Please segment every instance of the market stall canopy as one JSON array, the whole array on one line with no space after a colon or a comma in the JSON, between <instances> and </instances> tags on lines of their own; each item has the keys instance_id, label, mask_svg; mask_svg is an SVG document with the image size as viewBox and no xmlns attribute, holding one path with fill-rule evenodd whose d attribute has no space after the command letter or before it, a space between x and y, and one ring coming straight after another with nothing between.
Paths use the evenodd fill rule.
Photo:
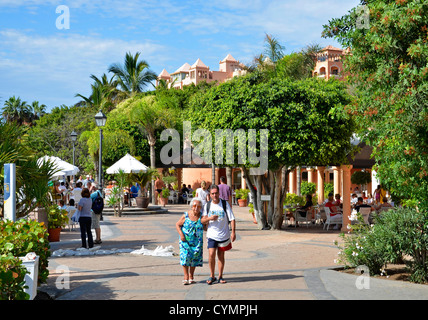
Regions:
<instances>
[{"instance_id":1,"label":"market stall canopy","mask_svg":"<svg viewBox=\"0 0 428 320\"><path fill-rule=\"evenodd\" d=\"M114 174L119 173L119 170L123 170L126 173L137 173L141 171L147 172L148 167L129 154L127 154L106 170L107 175L108 174Z\"/></svg>"},{"instance_id":2,"label":"market stall canopy","mask_svg":"<svg viewBox=\"0 0 428 320\"><path fill-rule=\"evenodd\" d=\"M79 172L79 168L63 160L58 157L52 156L45 156L43 157L38 159L38 163L39 165L43 162L48 161L53 162L59 171L54 174L53 177L64 176L71 176L75 175Z\"/></svg>"}]
</instances>

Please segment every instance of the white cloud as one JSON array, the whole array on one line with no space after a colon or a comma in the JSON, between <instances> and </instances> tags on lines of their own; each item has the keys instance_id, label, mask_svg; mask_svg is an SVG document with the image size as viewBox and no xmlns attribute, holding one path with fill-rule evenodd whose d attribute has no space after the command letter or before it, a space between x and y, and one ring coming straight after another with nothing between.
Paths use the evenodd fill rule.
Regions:
<instances>
[{"instance_id":1,"label":"white cloud","mask_svg":"<svg viewBox=\"0 0 428 320\"><path fill-rule=\"evenodd\" d=\"M48 92L50 84L64 91L64 101L69 101L77 93L85 94L88 90L92 81L89 77L91 73L100 76L107 71L109 65L116 62L122 63L126 52L142 52L142 58L151 63L163 63L165 58L163 54L166 50L164 46L148 41L143 42L135 41L126 41L118 39L106 39L99 37L71 34L66 36L62 34L47 36L38 36L27 32L15 30L0 31L0 42L6 49L2 51L0 63L0 73L8 75L0 80L0 87L3 87L1 94L3 99L7 99L7 95L20 95L25 90L32 90L36 97L38 90ZM14 92L4 93L5 82L15 82ZM56 92L50 91L50 95L56 95Z\"/></svg>"},{"instance_id":2,"label":"white cloud","mask_svg":"<svg viewBox=\"0 0 428 320\"><path fill-rule=\"evenodd\" d=\"M0 73L8 76L0 78L0 96L28 94L27 100L34 99L31 94L41 94L53 100L74 99L74 93L88 94L91 81L88 75L106 73L109 65L116 62L122 63L126 52L141 51L143 59L147 60L155 72L159 72L164 68L171 72L186 62L192 63L199 57L215 71L218 67L218 61L229 53L242 62L249 63L254 56L262 52L265 33L273 34L286 48L286 53L300 49L313 42L338 46L332 39L320 39L323 24L333 17L340 17L359 4L359 0L302 0L298 1L284 0L218 0L214 1L196 0L190 1L168 0L126 0L0 0L0 7L13 10L0 10L4 14L22 12L22 25L15 24L9 29L0 29ZM54 28L55 7L62 4L70 6L71 28L64 33ZM31 12L31 20L24 14Z\"/></svg>"}]
</instances>

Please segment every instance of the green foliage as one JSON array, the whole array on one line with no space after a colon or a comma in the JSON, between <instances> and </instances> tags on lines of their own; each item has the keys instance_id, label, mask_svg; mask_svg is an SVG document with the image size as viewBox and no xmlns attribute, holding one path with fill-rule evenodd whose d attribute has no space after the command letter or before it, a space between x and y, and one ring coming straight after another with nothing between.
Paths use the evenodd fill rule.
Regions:
<instances>
[{"instance_id":1,"label":"green foliage","mask_svg":"<svg viewBox=\"0 0 428 320\"><path fill-rule=\"evenodd\" d=\"M49 274L48 267L48 259L50 255L49 247L48 234L46 228L36 221L30 221L22 219L15 222L9 221L0 221L0 255L6 255L11 254L16 257L24 257L27 253L32 252L39 256L39 274L38 283L45 283Z\"/></svg>"},{"instance_id":2,"label":"green foliage","mask_svg":"<svg viewBox=\"0 0 428 320\"><path fill-rule=\"evenodd\" d=\"M360 185L364 185L371 182L371 173L367 171L355 171L351 176L351 182L354 184Z\"/></svg>"},{"instance_id":3,"label":"green foliage","mask_svg":"<svg viewBox=\"0 0 428 320\"><path fill-rule=\"evenodd\" d=\"M370 228L360 224L355 225L357 226L351 226L352 234L348 235L342 234L339 236L343 239L343 244L338 246L341 250L339 253L337 263L344 264L346 267L355 268L359 266L366 266L369 270L371 275L379 275L382 271L388 260L385 254L383 242L376 238L377 236Z\"/></svg>"},{"instance_id":4,"label":"green foliage","mask_svg":"<svg viewBox=\"0 0 428 320\"><path fill-rule=\"evenodd\" d=\"M163 188L162 191L162 197L164 198L168 198L170 196L170 192L168 188Z\"/></svg>"},{"instance_id":5,"label":"green foliage","mask_svg":"<svg viewBox=\"0 0 428 320\"><path fill-rule=\"evenodd\" d=\"M324 183L324 198L327 198L329 193L334 193L334 184L332 183Z\"/></svg>"},{"instance_id":6,"label":"green foliage","mask_svg":"<svg viewBox=\"0 0 428 320\"><path fill-rule=\"evenodd\" d=\"M115 216L119 215L120 217L121 213L121 208L120 210L121 202L121 193L120 189L116 186L115 185L112 189L111 187L111 192L109 196L106 200L106 205L112 207L113 207Z\"/></svg>"},{"instance_id":7,"label":"green foliage","mask_svg":"<svg viewBox=\"0 0 428 320\"><path fill-rule=\"evenodd\" d=\"M351 119L342 117L335 111L349 101L343 85L337 81L326 81L315 79L309 79L301 81L292 81L288 79L273 79L269 81L259 83L258 75L238 78L213 88L202 95L196 95L190 106L187 118L198 128L208 129L213 134L213 142L216 129L246 130L253 129L269 129L268 157L269 163L269 168L274 170L283 165L307 165L334 162L344 162L346 153L351 151L350 138L352 133L353 123ZM234 164L238 164L238 150L236 142ZM257 148L256 155L261 151ZM249 166L248 162L244 165Z\"/></svg>"},{"instance_id":8,"label":"green foliage","mask_svg":"<svg viewBox=\"0 0 428 320\"><path fill-rule=\"evenodd\" d=\"M48 228L51 229L60 228L65 226L68 222L68 213L65 209L60 209L57 204L56 206L55 204L51 206L47 208L46 207L48 219Z\"/></svg>"},{"instance_id":9,"label":"green foliage","mask_svg":"<svg viewBox=\"0 0 428 320\"><path fill-rule=\"evenodd\" d=\"M116 79L122 90L130 96L143 91L144 87L153 81L157 79L157 75L149 69L149 64L144 60L139 60L141 52L137 52L134 56L129 52L125 54L124 64L122 65L116 63L112 64L109 68L109 72L111 72L115 75Z\"/></svg>"},{"instance_id":10,"label":"green foliage","mask_svg":"<svg viewBox=\"0 0 428 320\"><path fill-rule=\"evenodd\" d=\"M287 193L284 203L284 205L291 206L295 205L302 206L305 204L305 199L303 196L299 196L293 193Z\"/></svg>"},{"instance_id":11,"label":"green foliage","mask_svg":"<svg viewBox=\"0 0 428 320\"><path fill-rule=\"evenodd\" d=\"M25 281L24 279L27 272L25 267L23 267L20 259L16 257L9 253L10 254L0 254L0 300L29 300L29 295L24 292L25 285Z\"/></svg>"},{"instance_id":12,"label":"green foliage","mask_svg":"<svg viewBox=\"0 0 428 320\"><path fill-rule=\"evenodd\" d=\"M5 163L16 163L16 186L17 194L16 213L18 218L23 217L38 206L44 206L50 204L48 194L50 190L48 184L53 174L59 170L52 162L47 161L40 164L37 162L38 158L35 152L29 145L27 132L28 130L13 123L0 123L0 193L3 193L3 168ZM0 207L4 206L1 202Z\"/></svg>"},{"instance_id":13,"label":"green foliage","mask_svg":"<svg viewBox=\"0 0 428 320\"><path fill-rule=\"evenodd\" d=\"M411 273L410 280L419 283L424 283L428 282L428 266L426 262L428 255L428 233L426 232L428 225L426 218L426 212L420 212L412 208L402 208L383 212L379 217L375 217L375 223L372 227L363 225L351 226L352 234L348 235L341 235L344 243L339 246L340 250L338 263L343 263L349 267L356 267L362 265L368 266L371 275L381 274L387 264L396 263L404 260Z\"/></svg>"},{"instance_id":14,"label":"green foliage","mask_svg":"<svg viewBox=\"0 0 428 320\"><path fill-rule=\"evenodd\" d=\"M78 139L75 143L75 154L76 158L75 162L80 168L84 168L88 154L86 145L80 138L83 131L95 129L95 125L94 116L98 110L87 107L72 107L63 106L53 108L50 113L46 114L36 121L35 125L28 130L28 143L31 149L35 150L38 158L47 155L54 155L72 164L72 155L73 146L70 135L73 130L78 134Z\"/></svg>"},{"instance_id":15,"label":"green foliage","mask_svg":"<svg viewBox=\"0 0 428 320\"><path fill-rule=\"evenodd\" d=\"M248 203L249 211L250 214L253 214L254 212L254 207L253 203Z\"/></svg>"},{"instance_id":16,"label":"green foliage","mask_svg":"<svg viewBox=\"0 0 428 320\"><path fill-rule=\"evenodd\" d=\"M380 0L362 1L369 10L369 29L358 28L356 22L362 17L355 8L343 17L330 20L328 25L324 26L324 37L335 37L345 48L350 47L352 53L344 58L345 72L350 75L348 81L355 89L356 99L344 108L345 113L354 115L361 128L361 134L374 149L374 156L377 162L375 169L381 183L400 197L418 199L420 207L428 208L428 173L427 169L428 157L428 101L428 47L426 43L427 36L428 6L427 1L413 0L394 1Z\"/></svg>"},{"instance_id":17,"label":"green foliage","mask_svg":"<svg viewBox=\"0 0 428 320\"><path fill-rule=\"evenodd\" d=\"M303 181L301 183L301 194L306 196L307 194L312 195L317 192L317 187L315 183L311 182Z\"/></svg>"},{"instance_id":18,"label":"green foliage","mask_svg":"<svg viewBox=\"0 0 428 320\"><path fill-rule=\"evenodd\" d=\"M162 180L168 187L168 185L173 183L177 181L177 177L175 176L164 176L163 178L162 176Z\"/></svg>"},{"instance_id":19,"label":"green foliage","mask_svg":"<svg viewBox=\"0 0 428 320\"><path fill-rule=\"evenodd\" d=\"M131 180L138 183L139 184L141 188L143 188L156 176L158 172L157 169L148 168L146 172L142 171L141 171L137 173L132 173L131 176Z\"/></svg>"},{"instance_id":20,"label":"green foliage","mask_svg":"<svg viewBox=\"0 0 428 320\"><path fill-rule=\"evenodd\" d=\"M236 189L235 192L236 199L241 199L246 200L248 197L248 193L249 195L250 190L246 189Z\"/></svg>"}]
</instances>

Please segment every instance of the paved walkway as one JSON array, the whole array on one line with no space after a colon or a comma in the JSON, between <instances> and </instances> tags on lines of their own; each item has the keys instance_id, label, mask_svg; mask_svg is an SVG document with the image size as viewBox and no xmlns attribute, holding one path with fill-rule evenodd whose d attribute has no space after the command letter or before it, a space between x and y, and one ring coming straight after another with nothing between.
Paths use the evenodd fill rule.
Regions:
<instances>
[{"instance_id":1,"label":"paved walkway","mask_svg":"<svg viewBox=\"0 0 428 320\"><path fill-rule=\"evenodd\" d=\"M340 273L332 270L338 250L334 244L334 240L338 239L339 231L324 231L321 226L315 227L285 228L279 231L265 230L258 230L246 208L234 207L234 212L237 219L237 239L233 244L233 250L226 252L226 264L224 277L229 283L208 285L204 282L209 276L207 253L204 243L204 266L196 269L195 276L196 284L182 286L183 275L178 256L165 257L138 255L127 253L108 255L60 257L51 257L49 263L50 274L47 284L40 288L58 300L257 300L286 300L389 299L428 299L428 286L411 284L398 281L370 279L369 289L358 289L356 285L356 276ZM174 246L174 252L178 254L178 236L175 225L183 211L190 207L186 205L168 205L168 213L118 217L106 216L102 224L102 249L139 249L143 246L152 250L159 246ZM51 244L51 250L80 248L80 235L78 229L74 231L62 231L61 242ZM63 280L65 266L69 271L69 289Z\"/></svg>"}]
</instances>

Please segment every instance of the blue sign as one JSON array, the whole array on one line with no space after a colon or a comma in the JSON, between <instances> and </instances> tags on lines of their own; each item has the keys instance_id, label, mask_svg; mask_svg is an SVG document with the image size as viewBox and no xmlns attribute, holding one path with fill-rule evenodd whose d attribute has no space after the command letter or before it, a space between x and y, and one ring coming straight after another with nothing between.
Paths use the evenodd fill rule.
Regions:
<instances>
[{"instance_id":1,"label":"blue sign","mask_svg":"<svg viewBox=\"0 0 428 320\"><path fill-rule=\"evenodd\" d=\"M16 167L14 163L4 164L4 218L14 221L16 220Z\"/></svg>"}]
</instances>

